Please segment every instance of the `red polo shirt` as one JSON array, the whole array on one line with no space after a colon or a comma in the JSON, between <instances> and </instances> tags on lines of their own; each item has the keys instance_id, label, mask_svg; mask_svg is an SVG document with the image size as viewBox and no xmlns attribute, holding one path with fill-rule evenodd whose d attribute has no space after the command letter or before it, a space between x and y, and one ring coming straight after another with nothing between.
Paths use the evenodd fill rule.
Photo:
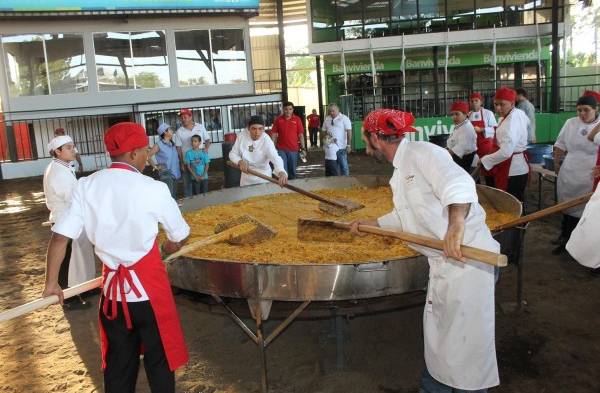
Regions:
<instances>
[{"instance_id":1,"label":"red polo shirt","mask_svg":"<svg viewBox=\"0 0 600 393\"><path fill-rule=\"evenodd\" d=\"M274 121L271 132L273 134L278 134L277 143L276 145L277 149L292 151L299 151L299 140L298 135L303 134L304 130L301 119L296 115L292 115L290 119L286 119L283 115L279 115Z\"/></svg>"},{"instance_id":2,"label":"red polo shirt","mask_svg":"<svg viewBox=\"0 0 600 393\"><path fill-rule=\"evenodd\" d=\"M308 121L308 124L309 128L319 128L320 126L320 119L319 115L315 114L311 114L307 117Z\"/></svg>"}]
</instances>

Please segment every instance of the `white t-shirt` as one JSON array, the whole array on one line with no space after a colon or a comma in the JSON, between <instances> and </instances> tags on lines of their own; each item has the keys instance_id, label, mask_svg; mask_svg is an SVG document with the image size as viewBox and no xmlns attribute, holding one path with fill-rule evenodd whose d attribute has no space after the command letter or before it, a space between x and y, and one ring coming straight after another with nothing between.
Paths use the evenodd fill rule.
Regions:
<instances>
[{"instance_id":1,"label":"white t-shirt","mask_svg":"<svg viewBox=\"0 0 600 393\"><path fill-rule=\"evenodd\" d=\"M447 141L447 147L456 155L460 158L467 154L474 153L477 149L476 141L477 137L473 126L467 118L464 122L456 126Z\"/></svg>"},{"instance_id":2,"label":"white t-shirt","mask_svg":"<svg viewBox=\"0 0 600 393\"><path fill-rule=\"evenodd\" d=\"M193 135L199 135L202 139L200 148L204 148L206 140L211 140L209 135L206 129L202 124L198 123L194 123L193 127L190 131L187 127L182 126L177 130L173 138L174 142L177 147L181 147L183 156L185 156L186 152L192 148L191 139Z\"/></svg>"},{"instance_id":3,"label":"white t-shirt","mask_svg":"<svg viewBox=\"0 0 600 393\"><path fill-rule=\"evenodd\" d=\"M325 160L337 160L337 151L340 150L340 149L336 143L329 143L331 144L326 144L324 147L325 156Z\"/></svg>"},{"instance_id":4,"label":"white t-shirt","mask_svg":"<svg viewBox=\"0 0 600 393\"><path fill-rule=\"evenodd\" d=\"M79 180L71 196L71 205L53 227L51 231L76 240L84 229L100 260L112 270L116 270L121 265L128 267L136 263L151 250L156 240L160 223L170 241L178 242L186 238L190 232L190 228L183 218L177 204L171 195L166 185L138 172L121 169L103 169ZM148 300L147 295L136 274L132 271L132 280L142 295L139 299L129 288L125 288L127 302L134 302ZM104 289L105 293L113 273L107 276ZM119 293L116 300L120 300Z\"/></svg>"},{"instance_id":5,"label":"white t-shirt","mask_svg":"<svg viewBox=\"0 0 600 393\"><path fill-rule=\"evenodd\" d=\"M340 113L333 119L329 115L324 119L322 130L330 134L332 138L336 140L335 142L339 149L345 149L348 143L346 130L352 130L352 125L350 119L345 115Z\"/></svg>"}]
</instances>

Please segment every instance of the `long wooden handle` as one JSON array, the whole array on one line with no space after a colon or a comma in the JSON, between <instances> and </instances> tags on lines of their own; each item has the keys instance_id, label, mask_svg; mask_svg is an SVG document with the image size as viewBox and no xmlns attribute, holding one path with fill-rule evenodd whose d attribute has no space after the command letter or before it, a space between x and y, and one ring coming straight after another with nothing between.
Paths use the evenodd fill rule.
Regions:
<instances>
[{"instance_id":1,"label":"long wooden handle","mask_svg":"<svg viewBox=\"0 0 600 393\"><path fill-rule=\"evenodd\" d=\"M560 212L567 209L587 202L591 197L594 193L590 193L565 201L551 207L543 209L534 213L530 214L524 216L504 224L498 226L492 229L494 231L498 231L510 228L524 224L550 215Z\"/></svg>"},{"instance_id":2,"label":"long wooden handle","mask_svg":"<svg viewBox=\"0 0 600 393\"><path fill-rule=\"evenodd\" d=\"M58 296L54 295L38 299L36 300L0 313L0 323L1 323L36 310L44 308L59 302ZM75 296L87 291L97 288L101 285L102 279L103 278L99 277L94 279L72 287L65 289L63 292L65 299Z\"/></svg>"},{"instance_id":3,"label":"long wooden handle","mask_svg":"<svg viewBox=\"0 0 600 393\"><path fill-rule=\"evenodd\" d=\"M444 250L444 244L442 240L432 238L425 236L398 231L390 230L368 225L359 225L359 231L384 236L397 238L401 240L439 250ZM461 248L462 255L466 258L482 262L494 266L503 267L507 265L507 259L506 255L496 253L473 247L462 245ZM333 225L339 228L349 229L350 224L336 221Z\"/></svg>"},{"instance_id":4,"label":"long wooden handle","mask_svg":"<svg viewBox=\"0 0 600 393\"><path fill-rule=\"evenodd\" d=\"M329 204L334 205L340 208L347 208L344 204L311 192L286 183L283 187L299 193L313 199ZM264 174L249 168L245 172L273 183L279 184L277 180L272 177L264 175ZM230 161L226 161L228 166L241 170L238 165Z\"/></svg>"},{"instance_id":5,"label":"long wooden handle","mask_svg":"<svg viewBox=\"0 0 600 393\"><path fill-rule=\"evenodd\" d=\"M42 298L36 300L0 313L0 323L12 319L30 312L50 306L59 302L58 296L54 295L48 297ZM200 247L220 242L228 239L235 227L230 229L189 244L183 247L175 253L169 255L164 261L169 262L184 254L192 251ZM66 289L63 292L65 299L78 295L82 293L100 287L102 280L102 276L94 279Z\"/></svg>"}]
</instances>

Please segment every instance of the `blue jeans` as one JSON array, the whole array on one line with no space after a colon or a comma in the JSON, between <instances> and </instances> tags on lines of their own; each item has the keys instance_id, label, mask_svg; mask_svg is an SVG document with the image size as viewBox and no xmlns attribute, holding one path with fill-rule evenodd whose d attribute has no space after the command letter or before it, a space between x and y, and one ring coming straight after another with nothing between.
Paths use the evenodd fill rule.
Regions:
<instances>
[{"instance_id":1,"label":"blue jeans","mask_svg":"<svg viewBox=\"0 0 600 393\"><path fill-rule=\"evenodd\" d=\"M202 179L199 181L193 179L191 183L192 183L192 187L193 195L203 194L207 192L208 190L208 179Z\"/></svg>"},{"instance_id":2,"label":"blue jeans","mask_svg":"<svg viewBox=\"0 0 600 393\"><path fill-rule=\"evenodd\" d=\"M189 171L186 166L186 168L182 170L183 186L183 193L185 198L188 198L193 196L193 188L192 182L194 179L190 172Z\"/></svg>"},{"instance_id":3,"label":"blue jeans","mask_svg":"<svg viewBox=\"0 0 600 393\"><path fill-rule=\"evenodd\" d=\"M339 168L339 175L345 176L349 176L349 170L348 159L347 150L345 149L341 149L337 151L337 161Z\"/></svg>"},{"instance_id":4,"label":"blue jeans","mask_svg":"<svg viewBox=\"0 0 600 393\"><path fill-rule=\"evenodd\" d=\"M163 169L164 170L160 170L159 175L159 180L167 185L171 194L171 195L175 200L176 198L176 190L175 186L176 184L176 180L173 176L171 172L171 171Z\"/></svg>"},{"instance_id":5,"label":"blue jeans","mask_svg":"<svg viewBox=\"0 0 600 393\"><path fill-rule=\"evenodd\" d=\"M468 390L456 389L449 386L443 384L434 379L425 368L422 374L421 381L421 385L419 393L486 393L487 389L472 390Z\"/></svg>"},{"instance_id":6,"label":"blue jeans","mask_svg":"<svg viewBox=\"0 0 600 393\"><path fill-rule=\"evenodd\" d=\"M287 172L289 181L296 178L296 171L297 163L299 155L298 151L282 150L278 149L278 155L282 158L284 166L284 170Z\"/></svg>"}]
</instances>

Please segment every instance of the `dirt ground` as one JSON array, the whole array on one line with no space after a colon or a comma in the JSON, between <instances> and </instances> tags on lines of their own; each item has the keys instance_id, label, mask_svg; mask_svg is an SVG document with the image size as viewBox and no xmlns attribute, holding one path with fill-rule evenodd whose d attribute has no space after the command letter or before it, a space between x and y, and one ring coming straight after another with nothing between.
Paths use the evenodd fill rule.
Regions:
<instances>
[{"instance_id":1,"label":"dirt ground","mask_svg":"<svg viewBox=\"0 0 600 393\"><path fill-rule=\"evenodd\" d=\"M516 267L510 266L504 269L497 287L497 346L501 384L491 392L525 393L536 392L600 392L600 279L566 256L558 257L551 255L551 240L558 236L559 216L531 224L527 232L524 261L524 304L520 312L516 310ZM349 393L417 393L419 376L424 366L422 343L422 306L418 305L400 310L345 319L343 324L346 334L343 351L345 363L342 370L336 369L336 346L330 332L330 319L303 320L293 323L268 349L267 358L272 392ZM103 392L100 366L96 296L90 300L91 306L85 309L66 311L56 305L0 325L0 393L19 392ZM187 393L242 393L259 392L260 380L257 348L225 314L208 312L207 308L186 294L178 294L176 299L191 355L189 364L177 372L177 391ZM0 182L0 311L34 300L42 293L44 276L44 257L50 230L40 225L47 217L40 178ZM351 174L391 174L391 167L354 153L350 156ZM300 176L322 176L324 172L319 153L312 152L308 165L300 167ZM211 189L219 188L222 180L221 162L211 164ZM528 210L533 210L537 196L537 179L533 178L528 193ZM144 372L140 371L138 392L149 392ZM553 203L551 186L545 183L544 200L546 205ZM266 330L273 329L277 321L268 321Z\"/></svg>"}]
</instances>

